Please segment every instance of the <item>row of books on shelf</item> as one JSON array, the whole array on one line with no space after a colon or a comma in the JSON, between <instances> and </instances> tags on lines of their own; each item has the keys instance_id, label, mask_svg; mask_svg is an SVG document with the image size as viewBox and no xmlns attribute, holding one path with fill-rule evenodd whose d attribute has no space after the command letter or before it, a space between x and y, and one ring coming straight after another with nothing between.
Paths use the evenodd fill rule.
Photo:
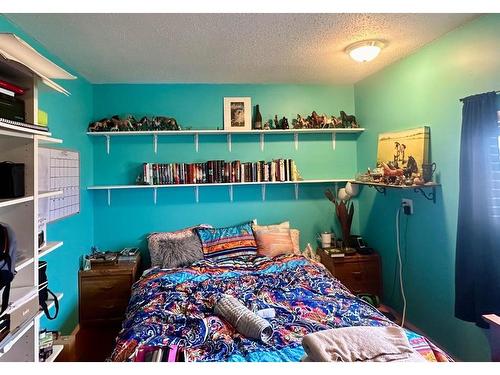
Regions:
<instances>
[{"instance_id":1,"label":"row of books on shelf","mask_svg":"<svg viewBox=\"0 0 500 375\"><path fill-rule=\"evenodd\" d=\"M156 185L185 184L220 183L263 182L275 182L296 181L301 180L295 162L291 159L276 159L268 162L264 161L250 162L215 160L199 163L167 163L163 164L153 163L143 163L142 177L140 183Z\"/></svg>"}]
</instances>

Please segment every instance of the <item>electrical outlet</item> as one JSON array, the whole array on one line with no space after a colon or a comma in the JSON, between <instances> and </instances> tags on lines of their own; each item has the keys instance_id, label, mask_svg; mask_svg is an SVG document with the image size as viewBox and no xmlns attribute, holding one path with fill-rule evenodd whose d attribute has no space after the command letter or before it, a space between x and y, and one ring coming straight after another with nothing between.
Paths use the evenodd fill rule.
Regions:
<instances>
[{"instance_id":1,"label":"electrical outlet","mask_svg":"<svg viewBox=\"0 0 500 375\"><path fill-rule=\"evenodd\" d=\"M401 204L401 205L403 208L403 213L406 215L413 215L413 200L409 199L402 199Z\"/></svg>"}]
</instances>

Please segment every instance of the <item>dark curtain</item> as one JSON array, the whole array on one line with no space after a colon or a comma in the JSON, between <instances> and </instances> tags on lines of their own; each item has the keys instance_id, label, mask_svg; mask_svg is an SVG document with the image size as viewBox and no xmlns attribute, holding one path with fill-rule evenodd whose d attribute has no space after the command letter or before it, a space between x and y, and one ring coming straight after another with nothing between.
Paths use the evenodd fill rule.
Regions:
<instances>
[{"instance_id":1,"label":"dark curtain","mask_svg":"<svg viewBox=\"0 0 500 375\"><path fill-rule=\"evenodd\" d=\"M459 202L456 255L455 294L455 316L460 319L476 323L480 327L489 327L481 318L482 314L493 313L500 314L500 193L500 162L498 152L498 132L496 96L494 92L470 96L463 101L460 158Z\"/></svg>"}]
</instances>

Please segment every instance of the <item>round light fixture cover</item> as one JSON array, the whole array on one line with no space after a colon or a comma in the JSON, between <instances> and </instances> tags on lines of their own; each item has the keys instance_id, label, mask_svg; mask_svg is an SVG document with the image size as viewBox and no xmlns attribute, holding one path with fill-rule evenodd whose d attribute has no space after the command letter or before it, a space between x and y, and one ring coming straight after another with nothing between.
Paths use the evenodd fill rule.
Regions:
<instances>
[{"instance_id":1,"label":"round light fixture cover","mask_svg":"<svg viewBox=\"0 0 500 375\"><path fill-rule=\"evenodd\" d=\"M381 49L385 47L385 43L380 40L365 40L349 45L345 50L349 55L352 59L358 62L367 62L372 60L376 58L380 53Z\"/></svg>"}]
</instances>

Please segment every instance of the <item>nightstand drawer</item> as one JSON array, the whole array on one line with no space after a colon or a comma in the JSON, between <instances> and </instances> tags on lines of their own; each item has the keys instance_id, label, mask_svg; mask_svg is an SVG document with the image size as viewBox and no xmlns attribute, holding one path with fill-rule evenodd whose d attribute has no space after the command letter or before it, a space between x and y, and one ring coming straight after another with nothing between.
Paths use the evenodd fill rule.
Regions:
<instances>
[{"instance_id":1,"label":"nightstand drawer","mask_svg":"<svg viewBox=\"0 0 500 375\"><path fill-rule=\"evenodd\" d=\"M110 275L104 278L96 277L83 278L81 281L81 296L84 302L91 300L105 300L110 298L117 299L128 299L130 295L131 275Z\"/></svg>"},{"instance_id":2,"label":"nightstand drawer","mask_svg":"<svg viewBox=\"0 0 500 375\"><path fill-rule=\"evenodd\" d=\"M320 255L322 263L328 268L332 274L354 294L365 293L375 294L381 296L382 289L381 276L381 270L380 259L377 253L369 255L361 255L357 254L343 257L333 258L320 249L318 252Z\"/></svg>"},{"instance_id":3,"label":"nightstand drawer","mask_svg":"<svg viewBox=\"0 0 500 375\"><path fill-rule=\"evenodd\" d=\"M115 299L108 298L106 299L95 299L84 301L85 307L81 311L81 320L94 320L117 319L123 319L128 303L128 298L124 299Z\"/></svg>"}]
</instances>

